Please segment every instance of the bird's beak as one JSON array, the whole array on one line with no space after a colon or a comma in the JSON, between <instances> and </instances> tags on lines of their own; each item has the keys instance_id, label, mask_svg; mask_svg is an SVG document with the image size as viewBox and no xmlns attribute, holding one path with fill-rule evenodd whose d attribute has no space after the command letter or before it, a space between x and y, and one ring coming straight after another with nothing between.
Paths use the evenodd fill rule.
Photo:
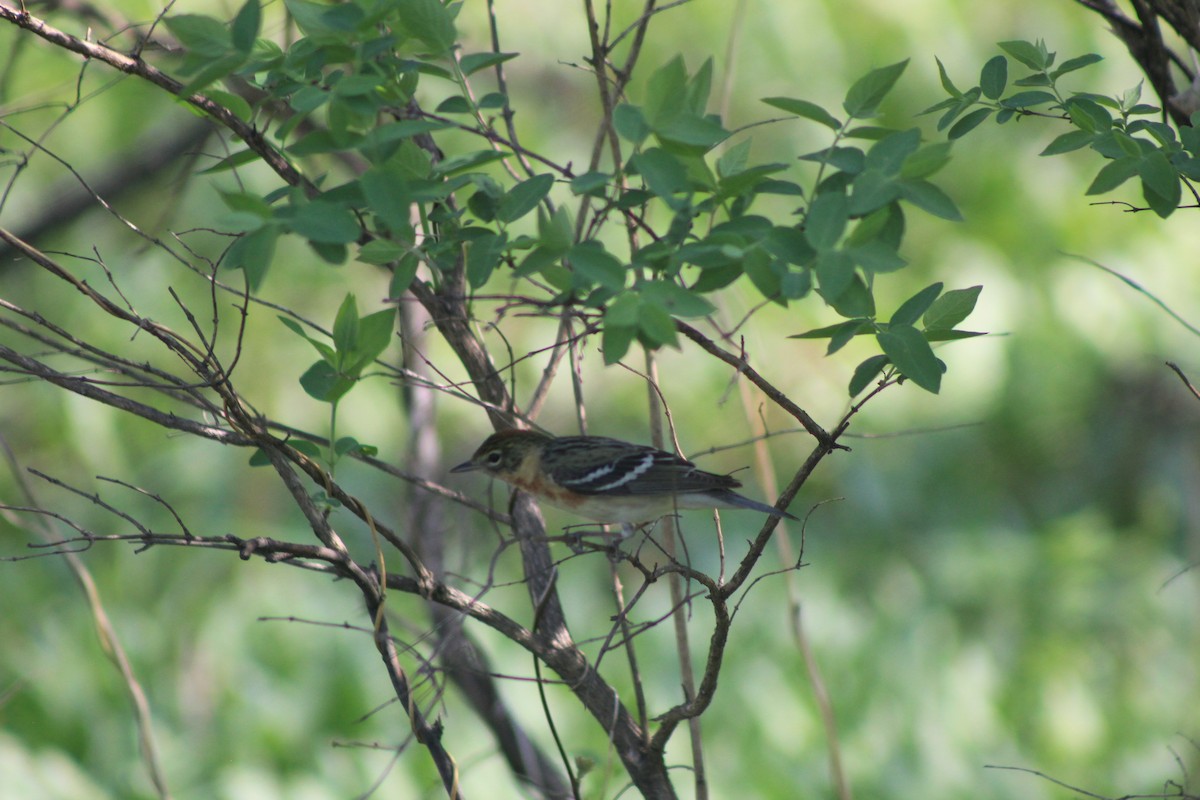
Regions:
<instances>
[{"instance_id":1,"label":"bird's beak","mask_svg":"<svg viewBox=\"0 0 1200 800\"><path fill-rule=\"evenodd\" d=\"M477 465L471 461L467 461L456 466L450 469L450 473L460 473L472 471L479 469L478 465Z\"/></svg>"}]
</instances>

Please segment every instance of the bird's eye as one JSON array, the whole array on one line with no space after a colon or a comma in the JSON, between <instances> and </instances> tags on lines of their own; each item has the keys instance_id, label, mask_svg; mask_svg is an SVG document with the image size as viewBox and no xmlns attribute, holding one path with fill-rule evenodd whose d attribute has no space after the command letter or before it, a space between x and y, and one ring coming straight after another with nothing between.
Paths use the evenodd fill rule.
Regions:
<instances>
[{"instance_id":1,"label":"bird's eye","mask_svg":"<svg viewBox=\"0 0 1200 800\"><path fill-rule=\"evenodd\" d=\"M485 456L485 461L487 465L492 467L499 466L502 460L502 454L498 451L492 451Z\"/></svg>"}]
</instances>

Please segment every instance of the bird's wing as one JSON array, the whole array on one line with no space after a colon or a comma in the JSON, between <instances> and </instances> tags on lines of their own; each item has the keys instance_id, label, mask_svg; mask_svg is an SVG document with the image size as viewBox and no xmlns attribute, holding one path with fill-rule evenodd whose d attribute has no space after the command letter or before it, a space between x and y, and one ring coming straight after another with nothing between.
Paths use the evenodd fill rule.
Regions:
<instances>
[{"instance_id":1,"label":"bird's wing","mask_svg":"<svg viewBox=\"0 0 1200 800\"><path fill-rule=\"evenodd\" d=\"M719 475L701 470L691 463L673 454L650 447L602 437L562 437L549 444L543 460L555 482L564 487L583 494L638 495L678 494L737 488L741 483L728 475ZM585 446L589 456L583 464L571 458L571 451Z\"/></svg>"}]
</instances>

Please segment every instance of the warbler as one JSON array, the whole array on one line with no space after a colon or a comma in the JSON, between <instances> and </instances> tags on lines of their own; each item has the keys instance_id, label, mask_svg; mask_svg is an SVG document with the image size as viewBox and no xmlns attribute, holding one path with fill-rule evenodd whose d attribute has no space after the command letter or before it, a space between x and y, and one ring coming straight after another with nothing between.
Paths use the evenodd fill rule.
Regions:
<instances>
[{"instance_id":1,"label":"warbler","mask_svg":"<svg viewBox=\"0 0 1200 800\"><path fill-rule=\"evenodd\" d=\"M488 437L469 460L450 469L453 474L479 470L527 492L543 502L597 522L633 524L656 519L680 509L750 509L776 517L796 518L791 514L733 492L742 484L731 476L706 472L680 456L651 447L600 436L555 437L530 430L503 430Z\"/></svg>"}]
</instances>

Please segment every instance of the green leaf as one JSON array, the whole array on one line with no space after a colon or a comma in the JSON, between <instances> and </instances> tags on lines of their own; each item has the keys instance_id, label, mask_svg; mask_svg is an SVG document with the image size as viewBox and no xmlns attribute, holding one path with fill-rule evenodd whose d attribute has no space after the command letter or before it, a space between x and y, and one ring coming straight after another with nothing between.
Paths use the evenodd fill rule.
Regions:
<instances>
[{"instance_id":1,"label":"green leaf","mask_svg":"<svg viewBox=\"0 0 1200 800\"><path fill-rule=\"evenodd\" d=\"M1170 153L1178 150L1175 132L1171 126L1161 122L1146 120L1140 120L1132 123L1128 129L1129 133L1145 130L1155 139L1160 148ZM1144 145L1149 146L1149 143L1138 139Z\"/></svg>"},{"instance_id":2,"label":"green leaf","mask_svg":"<svg viewBox=\"0 0 1200 800\"><path fill-rule=\"evenodd\" d=\"M1006 88L1008 75L1007 66L1007 59L1001 55L997 55L987 61L981 71L980 84L981 91L985 97L994 100L998 99Z\"/></svg>"},{"instance_id":3,"label":"green leaf","mask_svg":"<svg viewBox=\"0 0 1200 800\"><path fill-rule=\"evenodd\" d=\"M395 166L379 166L367 170L360 179L360 184L370 210L380 217L391 230L398 231L411 227L410 214L411 195L407 190L407 181L404 176Z\"/></svg>"},{"instance_id":4,"label":"green leaf","mask_svg":"<svg viewBox=\"0 0 1200 800\"><path fill-rule=\"evenodd\" d=\"M621 294L610 303L604 314L605 325L632 327L636 326L641 302L640 294L632 292Z\"/></svg>"},{"instance_id":5,"label":"green leaf","mask_svg":"<svg viewBox=\"0 0 1200 800\"><path fill-rule=\"evenodd\" d=\"M1105 193L1116 188L1135 175L1138 171L1140 159L1132 157L1123 157L1110 162L1102 167L1086 191L1085 195L1093 195Z\"/></svg>"},{"instance_id":6,"label":"green leaf","mask_svg":"<svg viewBox=\"0 0 1200 800\"><path fill-rule=\"evenodd\" d=\"M507 242L507 234L487 234L474 239L469 245L466 262L466 273L468 281L472 288L477 289L485 284L499 263Z\"/></svg>"},{"instance_id":7,"label":"green leaf","mask_svg":"<svg viewBox=\"0 0 1200 800\"><path fill-rule=\"evenodd\" d=\"M213 59L227 55L233 47L230 33L223 22L212 17L192 14L182 14L165 18L164 22L167 28L189 53Z\"/></svg>"},{"instance_id":8,"label":"green leaf","mask_svg":"<svg viewBox=\"0 0 1200 800\"><path fill-rule=\"evenodd\" d=\"M303 86L292 93L288 99L288 105L300 115L306 114L318 108L330 99L331 93L322 88L313 86ZM286 137L277 133L281 140Z\"/></svg>"},{"instance_id":9,"label":"green leaf","mask_svg":"<svg viewBox=\"0 0 1200 800\"><path fill-rule=\"evenodd\" d=\"M751 282L764 298L773 299L780 297L782 290L781 275L775 268L776 260L766 251L755 246L747 251L742 261L742 269Z\"/></svg>"},{"instance_id":10,"label":"green leaf","mask_svg":"<svg viewBox=\"0 0 1200 800\"><path fill-rule=\"evenodd\" d=\"M299 336L309 342L320 355L322 359L331 364L336 360L336 351L326 343L313 338L306 333L304 328L295 320L282 316L278 316L279 321Z\"/></svg>"},{"instance_id":11,"label":"green leaf","mask_svg":"<svg viewBox=\"0 0 1200 800\"><path fill-rule=\"evenodd\" d=\"M865 166L866 170L875 169L887 175L894 175L898 174L906 159L920 147L921 135L919 129L912 128L889 134L877 141L870 149L866 157Z\"/></svg>"},{"instance_id":12,"label":"green leaf","mask_svg":"<svg viewBox=\"0 0 1200 800\"><path fill-rule=\"evenodd\" d=\"M602 196L605 189L612 177L609 173L593 171L578 175L570 181L570 189L574 195L585 195Z\"/></svg>"},{"instance_id":13,"label":"green leaf","mask_svg":"<svg viewBox=\"0 0 1200 800\"><path fill-rule=\"evenodd\" d=\"M915 327L900 325L878 333L876 337L884 353L903 375L925 390L935 394L939 391L941 377L944 371L944 366L934 354L926 339Z\"/></svg>"},{"instance_id":14,"label":"green leaf","mask_svg":"<svg viewBox=\"0 0 1200 800\"><path fill-rule=\"evenodd\" d=\"M849 216L849 203L847 197L840 192L825 191L817 195L810 206L804 220L804 230L806 238L812 246L818 250L827 250L834 247L844 232Z\"/></svg>"},{"instance_id":15,"label":"green leaf","mask_svg":"<svg viewBox=\"0 0 1200 800\"><path fill-rule=\"evenodd\" d=\"M639 316L640 299L636 294L627 293L618 296L605 311L602 338L602 350L605 364L615 364L625 355L637 334L637 324Z\"/></svg>"},{"instance_id":16,"label":"green leaf","mask_svg":"<svg viewBox=\"0 0 1200 800\"><path fill-rule=\"evenodd\" d=\"M944 90L953 98L961 98L963 94L953 83L948 74L943 64L939 58L935 57L939 73L940 82Z\"/></svg>"},{"instance_id":17,"label":"green leaf","mask_svg":"<svg viewBox=\"0 0 1200 800\"><path fill-rule=\"evenodd\" d=\"M385 309L365 316L358 320L358 330L351 353L351 361L345 369L356 377L359 372L374 361L391 345L396 322L396 311L392 309Z\"/></svg>"},{"instance_id":18,"label":"green leaf","mask_svg":"<svg viewBox=\"0 0 1200 800\"><path fill-rule=\"evenodd\" d=\"M234 19L231 28L231 40L234 48L246 55L250 54L257 39L261 23L261 11L258 0L247 0Z\"/></svg>"},{"instance_id":19,"label":"green leaf","mask_svg":"<svg viewBox=\"0 0 1200 800\"><path fill-rule=\"evenodd\" d=\"M1036 44L1027 41L1017 40L998 42L998 46L1018 61L1033 70L1038 71L1048 69L1053 60L1053 55L1047 52L1044 44L1040 42Z\"/></svg>"},{"instance_id":20,"label":"green leaf","mask_svg":"<svg viewBox=\"0 0 1200 800\"><path fill-rule=\"evenodd\" d=\"M452 95L441 101L435 109L435 113L440 114L470 114L474 112L474 108L468 99L460 95Z\"/></svg>"},{"instance_id":21,"label":"green leaf","mask_svg":"<svg viewBox=\"0 0 1200 800\"><path fill-rule=\"evenodd\" d=\"M865 156L861 149L850 147L833 147L800 156L800 160L810 161L818 163L824 163L850 175L855 175L863 170L865 162Z\"/></svg>"},{"instance_id":22,"label":"green leaf","mask_svg":"<svg viewBox=\"0 0 1200 800\"><path fill-rule=\"evenodd\" d=\"M260 229L268 222L268 218L248 212L240 211L233 211L219 217L216 224L217 228L223 231L233 233L246 233Z\"/></svg>"},{"instance_id":23,"label":"green leaf","mask_svg":"<svg viewBox=\"0 0 1200 800\"><path fill-rule=\"evenodd\" d=\"M252 214L266 220L272 218L272 210L270 204L257 193L247 192L220 192L222 199L228 208L236 212L242 212Z\"/></svg>"},{"instance_id":24,"label":"green leaf","mask_svg":"<svg viewBox=\"0 0 1200 800\"><path fill-rule=\"evenodd\" d=\"M847 325L856 324L864 320L851 320L848 321L813 329L797 334L790 335L785 338L800 339L828 339L834 336Z\"/></svg>"},{"instance_id":25,"label":"green leaf","mask_svg":"<svg viewBox=\"0 0 1200 800\"><path fill-rule=\"evenodd\" d=\"M209 99L223 106L243 120L249 120L252 114L252 110L249 104L242 96L211 87L206 90L206 94Z\"/></svg>"},{"instance_id":26,"label":"green leaf","mask_svg":"<svg viewBox=\"0 0 1200 800\"><path fill-rule=\"evenodd\" d=\"M894 313L889 321L890 326L898 326L902 325L911 326L931 307L941 293L944 285L940 282L936 282L917 293L903 303Z\"/></svg>"},{"instance_id":27,"label":"green leaf","mask_svg":"<svg viewBox=\"0 0 1200 800\"><path fill-rule=\"evenodd\" d=\"M323 244L347 244L358 240L362 233L357 220L353 213L343 205L317 199L294 208L294 212L286 220L292 230L312 242Z\"/></svg>"},{"instance_id":28,"label":"green leaf","mask_svg":"<svg viewBox=\"0 0 1200 800\"><path fill-rule=\"evenodd\" d=\"M803 187L794 182L790 181L773 179L774 180L765 180L755 186L758 194L773 194L794 197L805 197L805 192Z\"/></svg>"},{"instance_id":29,"label":"green leaf","mask_svg":"<svg viewBox=\"0 0 1200 800\"><path fill-rule=\"evenodd\" d=\"M260 286L273 259L277 240L281 231L277 225L268 225L240 237L230 248L223 262L223 266L233 269L242 269L252 292Z\"/></svg>"},{"instance_id":30,"label":"green leaf","mask_svg":"<svg viewBox=\"0 0 1200 800\"><path fill-rule=\"evenodd\" d=\"M383 150L397 143L418 135L443 130L452 126L449 122L441 120L421 119L405 119L386 124L370 130L358 146L363 152Z\"/></svg>"},{"instance_id":31,"label":"green leaf","mask_svg":"<svg viewBox=\"0 0 1200 800\"><path fill-rule=\"evenodd\" d=\"M1042 104L1057 102L1057 97L1051 93L1039 90L1031 90L1029 91L1019 92L1001 100L1000 104L1006 108L1023 109Z\"/></svg>"},{"instance_id":32,"label":"green leaf","mask_svg":"<svg viewBox=\"0 0 1200 800\"><path fill-rule=\"evenodd\" d=\"M825 355L831 355L836 352L857 335L869 331L873 326L871 321L866 319L852 319L844 322L791 336L787 338L807 339L826 338L830 339Z\"/></svg>"},{"instance_id":33,"label":"green leaf","mask_svg":"<svg viewBox=\"0 0 1200 800\"><path fill-rule=\"evenodd\" d=\"M950 104L945 112L938 120L937 127L939 131L944 130L952 124L961 114L974 106L981 96L981 90L977 87L973 87L957 101L946 101ZM938 107L947 107L946 102Z\"/></svg>"},{"instance_id":34,"label":"green leaf","mask_svg":"<svg viewBox=\"0 0 1200 800\"><path fill-rule=\"evenodd\" d=\"M1056 155L1080 149L1092 143L1096 137L1092 133L1082 130L1073 130L1060 135L1053 140L1039 155L1046 156Z\"/></svg>"},{"instance_id":35,"label":"green leaf","mask_svg":"<svg viewBox=\"0 0 1200 800\"><path fill-rule=\"evenodd\" d=\"M640 107L628 104L620 104L613 110L613 125L618 135L635 145L640 145L652 132Z\"/></svg>"},{"instance_id":36,"label":"green leaf","mask_svg":"<svg viewBox=\"0 0 1200 800\"><path fill-rule=\"evenodd\" d=\"M952 199L937 186L927 181L921 180L900 182L902 196L912 204L933 215L949 221L962 221L962 216Z\"/></svg>"},{"instance_id":37,"label":"green leaf","mask_svg":"<svg viewBox=\"0 0 1200 800\"><path fill-rule=\"evenodd\" d=\"M337 36L354 31L363 18L363 10L355 4L348 3L334 6L301 0L285 0L285 5L289 14L304 33L310 36L327 35Z\"/></svg>"},{"instance_id":38,"label":"green leaf","mask_svg":"<svg viewBox=\"0 0 1200 800\"><path fill-rule=\"evenodd\" d=\"M357 256L358 260L368 264L382 265L391 263L400 259L409 252L409 247L389 239L377 238L368 242L361 247Z\"/></svg>"},{"instance_id":39,"label":"green leaf","mask_svg":"<svg viewBox=\"0 0 1200 800\"><path fill-rule=\"evenodd\" d=\"M348 353L354 348L358 334L359 319L355 296L351 293L347 293L335 317L332 334L333 343L337 352L344 354Z\"/></svg>"},{"instance_id":40,"label":"green leaf","mask_svg":"<svg viewBox=\"0 0 1200 800\"><path fill-rule=\"evenodd\" d=\"M339 457L351 452L357 452L362 449L362 445L353 437L340 437L334 442L333 451Z\"/></svg>"},{"instance_id":41,"label":"green leaf","mask_svg":"<svg viewBox=\"0 0 1200 800\"><path fill-rule=\"evenodd\" d=\"M899 132L894 128L877 125L859 125L845 131L844 137L849 139L854 138L870 141L877 141Z\"/></svg>"},{"instance_id":42,"label":"green leaf","mask_svg":"<svg viewBox=\"0 0 1200 800\"><path fill-rule=\"evenodd\" d=\"M238 167L246 164L255 162L260 158L259 154L249 149L245 149L234 153L222 159L212 166L198 172L197 175L214 174Z\"/></svg>"},{"instance_id":43,"label":"green leaf","mask_svg":"<svg viewBox=\"0 0 1200 800\"><path fill-rule=\"evenodd\" d=\"M504 223L510 223L524 216L534 210L548 194L553 186L554 178L553 174L545 173L526 180L518 184L501 198L496 207L496 219Z\"/></svg>"},{"instance_id":44,"label":"green leaf","mask_svg":"<svg viewBox=\"0 0 1200 800\"><path fill-rule=\"evenodd\" d=\"M322 360L314 363L299 379L301 386L309 396L319 401L332 403L346 394L354 386L354 381L339 374L335 368L326 361Z\"/></svg>"},{"instance_id":45,"label":"green leaf","mask_svg":"<svg viewBox=\"0 0 1200 800\"><path fill-rule=\"evenodd\" d=\"M1020 86L1024 87L1029 86L1052 87L1053 83L1052 79L1045 73L1036 73L1017 79L1012 83L1016 86Z\"/></svg>"},{"instance_id":46,"label":"green leaf","mask_svg":"<svg viewBox=\"0 0 1200 800\"><path fill-rule=\"evenodd\" d=\"M949 331L968 317L973 310L982 289L980 285L967 288L948 291L932 303L923 316L922 321L927 334L936 331Z\"/></svg>"},{"instance_id":47,"label":"green leaf","mask_svg":"<svg viewBox=\"0 0 1200 800\"><path fill-rule=\"evenodd\" d=\"M333 243L327 243L309 240L306 242L316 255L327 263L334 265L339 265L345 262L348 256L348 249L345 244Z\"/></svg>"},{"instance_id":48,"label":"green leaf","mask_svg":"<svg viewBox=\"0 0 1200 800\"><path fill-rule=\"evenodd\" d=\"M421 262L414 253L406 253L397 261L389 286L389 297L398 298L411 288Z\"/></svg>"},{"instance_id":49,"label":"green leaf","mask_svg":"<svg viewBox=\"0 0 1200 800\"><path fill-rule=\"evenodd\" d=\"M683 112L664 124L655 126L655 133L661 141L708 149L727 138L731 134L714 119Z\"/></svg>"},{"instance_id":50,"label":"green leaf","mask_svg":"<svg viewBox=\"0 0 1200 800\"><path fill-rule=\"evenodd\" d=\"M709 56L688 82L685 106L691 113L704 116L711 92L713 68L713 59Z\"/></svg>"},{"instance_id":51,"label":"green leaf","mask_svg":"<svg viewBox=\"0 0 1200 800\"><path fill-rule=\"evenodd\" d=\"M618 326L606 324L602 333L602 352L605 365L611 365L619 362L627 352L637 334L637 326Z\"/></svg>"},{"instance_id":52,"label":"green leaf","mask_svg":"<svg viewBox=\"0 0 1200 800\"><path fill-rule=\"evenodd\" d=\"M674 321L665 309L652 303L643 302L639 307L638 328L640 335L654 347L665 346L678 346L676 329Z\"/></svg>"},{"instance_id":53,"label":"green leaf","mask_svg":"<svg viewBox=\"0 0 1200 800\"><path fill-rule=\"evenodd\" d=\"M858 266L871 273L884 273L898 270L906 266L908 262L898 254L894 246L882 239L878 239L859 246L846 246L846 252Z\"/></svg>"},{"instance_id":54,"label":"green leaf","mask_svg":"<svg viewBox=\"0 0 1200 800\"><path fill-rule=\"evenodd\" d=\"M554 251L544 247L536 247L523 259L514 272L512 277L519 278L534 274L548 274L553 270L562 269L558 264L564 251Z\"/></svg>"},{"instance_id":55,"label":"green leaf","mask_svg":"<svg viewBox=\"0 0 1200 800\"><path fill-rule=\"evenodd\" d=\"M853 260L844 251L823 251L818 257L815 268L821 295L829 304L834 304L851 285L856 277Z\"/></svg>"},{"instance_id":56,"label":"green leaf","mask_svg":"<svg viewBox=\"0 0 1200 800\"><path fill-rule=\"evenodd\" d=\"M396 13L388 18L396 20L404 33L425 43L435 55L446 54L455 43L457 36L452 15L449 9L438 0L395 0Z\"/></svg>"},{"instance_id":57,"label":"green leaf","mask_svg":"<svg viewBox=\"0 0 1200 800\"><path fill-rule=\"evenodd\" d=\"M965 115L954 124L950 129L947 135L950 140L958 139L965 135L982 123L992 114L992 109L988 108L979 108Z\"/></svg>"},{"instance_id":58,"label":"green leaf","mask_svg":"<svg viewBox=\"0 0 1200 800\"><path fill-rule=\"evenodd\" d=\"M475 72L495 66L517 57L519 53L483 52L461 56L459 65L464 76L469 76Z\"/></svg>"},{"instance_id":59,"label":"green leaf","mask_svg":"<svg viewBox=\"0 0 1200 800\"><path fill-rule=\"evenodd\" d=\"M179 96L185 98L204 89L214 82L225 78L238 69L246 60L245 56L235 51L231 51L227 54L218 58L206 58L199 62L189 62L179 69L180 74L188 75L192 79L179 90Z\"/></svg>"},{"instance_id":60,"label":"green leaf","mask_svg":"<svg viewBox=\"0 0 1200 800\"><path fill-rule=\"evenodd\" d=\"M949 142L939 142L925 146L906 158L900 172L901 177L911 179L928 177L938 171L947 164L951 156L951 146Z\"/></svg>"},{"instance_id":61,"label":"green leaf","mask_svg":"<svg viewBox=\"0 0 1200 800\"><path fill-rule=\"evenodd\" d=\"M624 288L626 275L625 265L615 256L605 250L603 244L594 240L589 240L570 247L565 256L575 271L590 281L610 290L618 291Z\"/></svg>"},{"instance_id":62,"label":"green leaf","mask_svg":"<svg viewBox=\"0 0 1200 800\"><path fill-rule=\"evenodd\" d=\"M317 129L308 133L289 146L288 151L295 156L305 156L341 150L350 145L357 144L353 135L339 136L327 129Z\"/></svg>"},{"instance_id":63,"label":"green leaf","mask_svg":"<svg viewBox=\"0 0 1200 800\"><path fill-rule=\"evenodd\" d=\"M642 283L637 288L643 298L663 308L673 316L685 318L707 316L715 311L715 307L707 300L698 294L670 280L656 280Z\"/></svg>"},{"instance_id":64,"label":"green leaf","mask_svg":"<svg viewBox=\"0 0 1200 800\"><path fill-rule=\"evenodd\" d=\"M1141 157L1143 153L1142 148L1138 141L1123 131L1115 129L1110 132L1112 140L1120 150L1122 154L1126 156Z\"/></svg>"},{"instance_id":65,"label":"green leaf","mask_svg":"<svg viewBox=\"0 0 1200 800\"><path fill-rule=\"evenodd\" d=\"M570 247L573 241L574 231L570 213L565 206L560 205L555 211L553 215L547 215L543 209L539 207L538 212L538 236L541 247L551 254L560 255Z\"/></svg>"},{"instance_id":66,"label":"green leaf","mask_svg":"<svg viewBox=\"0 0 1200 800\"><path fill-rule=\"evenodd\" d=\"M488 149L463 154L450 157L436 165L435 174L441 176L450 176L459 173L473 171L484 165L505 158L509 155L508 151Z\"/></svg>"},{"instance_id":67,"label":"green leaf","mask_svg":"<svg viewBox=\"0 0 1200 800\"><path fill-rule=\"evenodd\" d=\"M1142 181L1143 195L1147 203L1160 218L1166 218L1176 210L1179 205L1181 197L1181 188L1180 175L1162 151L1153 151L1138 162L1138 174Z\"/></svg>"},{"instance_id":68,"label":"green leaf","mask_svg":"<svg viewBox=\"0 0 1200 800\"><path fill-rule=\"evenodd\" d=\"M676 194L687 189L687 174L683 163L675 156L660 148L652 148L632 156L630 161L644 180L648 188L658 197L669 200Z\"/></svg>"},{"instance_id":69,"label":"green leaf","mask_svg":"<svg viewBox=\"0 0 1200 800\"><path fill-rule=\"evenodd\" d=\"M1080 129L1093 133L1101 133L1111 128L1113 124L1112 115L1100 104L1086 97L1076 96L1067 101L1066 108L1072 122Z\"/></svg>"},{"instance_id":70,"label":"green leaf","mask_svg":"<svg viewBox=\"0 0 1200 800\"><path fill-rule=\"evenodd\" d=\"M677 55L652 74L647 82L643 107L645 117L651 128L657 130L685 111L687 73L682 56Z\"/></svg>"},{"instance_id":71,"label":"green leaf","mask_svg":"<svg viewBox=\"0 0 1200 800\"><path fill-rule=\"evenodd\" d=\"M869 358L860 363L856 368L849 384L848 391L850 397L856 396L867 387L889 362L886 355L877 355Z\"/></svg>"},{"instance_id":72,"label":"green leaf","mask_svg":"<svg viewBox=\"0 0 1200 800\"><path fill-rule=\"evenodd\" d=\"M762 98L762 102L790 114L817 122L836 131L841 128L841 122L822 107L812 102L806 100L783 97Z\"/></svg>"},{"instance_id":73,"label":"green leaf","mask_svg":"<svg viewBox=\"0 0 1200 800\"><path fill-rule=\"evenodd\" d=\"M856 336L872 329L873 325L870 320L862 319L852 319L837 326L831 336L826 352L827 356L835 353L843 347Z\"/></svg>"},{"instance_id":74,"label":"green leaf","mask_svg":"<svg viewBox=\"0 0 1200 800\"><path fill-rule=\"evenodd\" d=\"M925 330L925 336L928 342L953 341L988 335L986 332L981 332L958 330L942 330Z\"/></svg>"},{"instance_id":75,"label":"green leaf","mask_svg":"<svg viewBox=\"0 0 1200 800\"><path fill-rule=\"evenodd\" d=\"M782 297L788 300L798 300L807 296L813 287L812 269L792 269L784 272L780 281Z\"/></svg>"},{"instance_id":76,"label":"green leaf","mask_svg":"<svg viewBox=\"0 0 1200 800\"><path fill-rule=\"evenodd\" d=\"M749 160L751 140L747 138L729 147L719 157L716 164L717 174L722 180L743 172Z\"/></svg>"},{"instance_id":77,"label":"green leaf","mask_svg":"<svg viewBox=\"0 0 1200 800\"><path fill-rule=\"evenodd\" d=\"M1090 53L1084 55L1072 58L1065 61L1056 69L1050 73L1051 77L1056 79L1061 76L1068 73L1085 67L1102 60L1102 56L1094 53Z\"/></svg>"},{"instance_id":78,"label":"green leaf","mask_svg":"<svg viewBox=\"0 0 1200 800\"><path fill-rule=\"evenodd\" d=\"M321 449L315 442L293 438L287 443L295 450L314 459L320 459L324 455ZM247 463L252 467L268 466L272 463L269 456L261 449L256 449Z\"/></svg>"},{"instance_id":79,"label":"green leaf","mask_svg":"<svg viewBox=\"0 0 1200 800\"><path fill-rule=\"evenodd\" d=\"M893 251L897 250L903 238L904 226L903 213L897 201L859 220L846 238L845 245L848 249L860 247L878 241L884 243Z\"/></svg>"},{"instance_id":80,"label":"green leaf","mask_svg":"<svg viewBox=\"0 0 1200 800\"><path fill-rule=\"evenodd\" d=\"M908 63L907 59L895 64L873 70L855 82L847 94L842 106L852 118L862 118L874 116L880 104L893 87Z\"/></svg>"},{"instance_id":81,"label":"green leaf","mask_svg":"<svg viewBox=\"0 0 1200 800\"><path fill-rule=\"evenodd\" d=\"M789 226L773 226L760 243L762 247L775 256L785 262L799 266L808 266L812 264L816 256L816 252L809 244L805 238L802 231L797 228Z\"/></svg>"},{"instance_id":82,"label":"green leaf","mask_svg":"<svg viewBox=\"0 0 1200 800\"><path fill-rule=\"evenodd\" d=\"M849 216L861 217L887 205L899 196L899 188L893 177L875 169L868 169L854 178L847 208Z\"/></svg>"},{"instance_id":83,"label":"green leaf","mask_svg":"<svg viewBox=\"0 0 1200 800\"><path fill-rule=\"evenodd\" d=\"M481 110L497 110L504 109L508 104L508 99L507 95L497 92L489 92L477 100L477 107Z\"/></svg>"},{"instance_id":84,"label":"green leaf","mask_svg":"<svg viewBox=\"0 0 1200 800\"><path fill-rule=\"evenodd\" d=\"M860 276L855 274L849 286L836 298L832 300L825 298L838 313L846 318L865 317L873 317L875 313L874 299L869 288Z\"/></svg>"}]
</instances>

